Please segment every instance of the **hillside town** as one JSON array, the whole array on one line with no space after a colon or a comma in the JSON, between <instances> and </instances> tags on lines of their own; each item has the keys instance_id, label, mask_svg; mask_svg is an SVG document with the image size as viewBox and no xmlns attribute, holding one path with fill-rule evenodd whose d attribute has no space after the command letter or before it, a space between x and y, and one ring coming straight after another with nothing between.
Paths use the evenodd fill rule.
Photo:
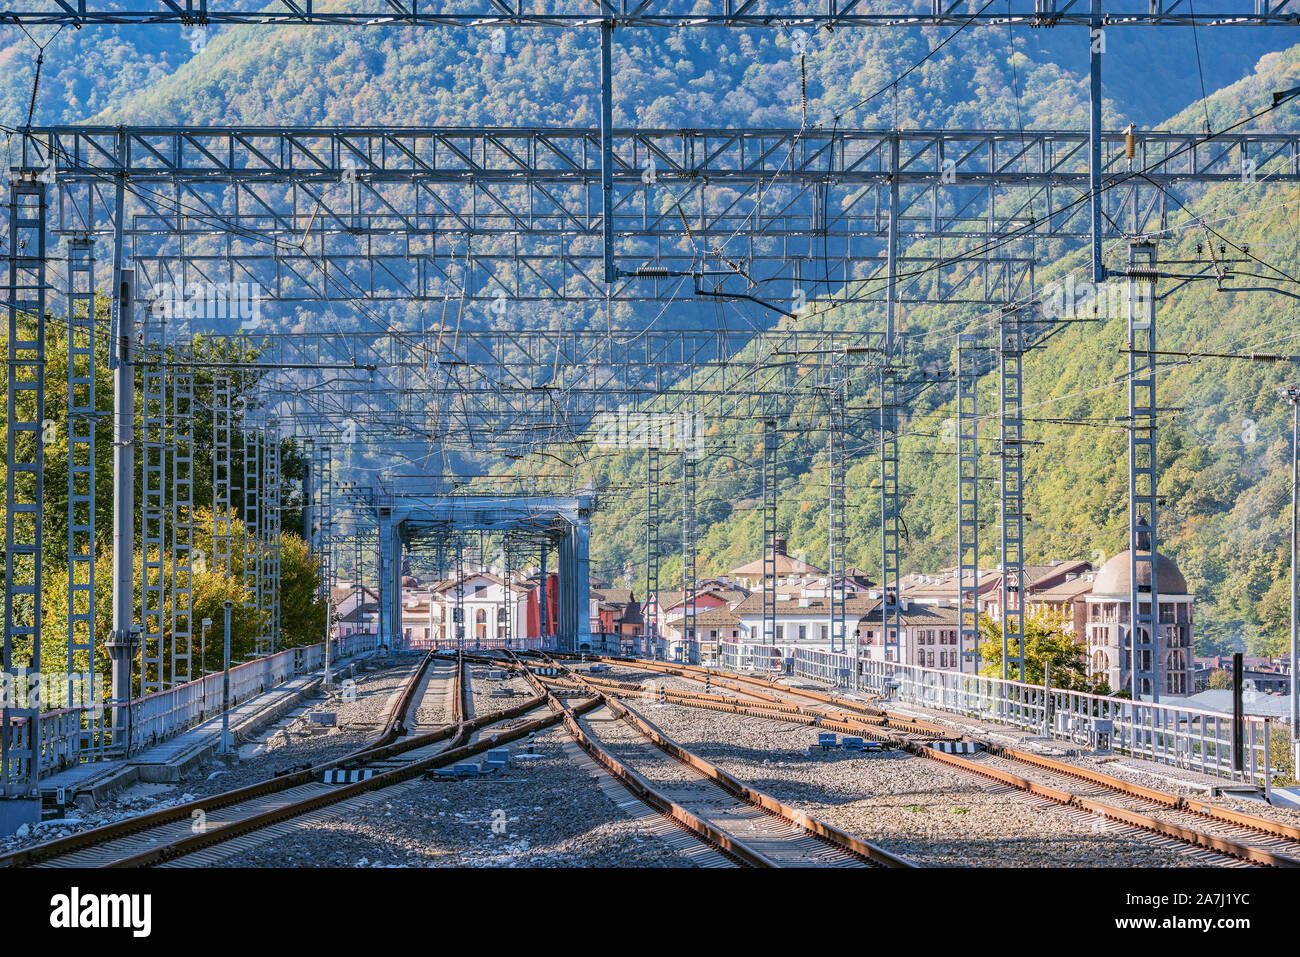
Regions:
<instances>
[{"instance_id":1,"label":"hillside town","mask_svg":"<svg viewBox=\"0 0 1300 957\"><path fill-rule=\"evenodd\" d=\"M760 558L698 583L692 594L671 588L646 597L592 578L589 596L590 640L580 651L643 654L668 660L718 664L727 653L754 655L776 667L798 651L831 651L831 580L825 570L789 553L786 538L775 539L775 630L773 642L763 643L763 562ZM534 647L556 632L556 574L551 572L545 588L535 567L503 577L500 569L477 567L461 578L424 582L409 573L402 578L402 645L409 649ZM880 589L864 570L849 567L843 578L846 626L861 660L894 661L894 644L901 663L922 668L975 674L978 662L971 648L959 655L958 575L954 568L902 576L898 598L901 633L885 635ZM1122 688L1129 682L1129 657L1125 641L1130 599L1129 556L1125 550L1097 566L1088 560L1062 559L1023 566L1026 616L1048 616L1082 646L1088 675L1109 688ZM1231 656L1195 657L1194 597L1177 565L1163 555L1158 556L1160 619L1157 671L1162 696L1187 697L1224 689L1233 666ZM382 596L371 586L341 581L332 592L336 637L376 633ZM1256 701L1288 695L1291 679L1286 658L1247 657L1243 677ZM982 570L976 589L978 611L1000 625L1005 583L1000 569ZM456 605L463 607L464 631L457 631Z\"/></svg>"}]
</instances>

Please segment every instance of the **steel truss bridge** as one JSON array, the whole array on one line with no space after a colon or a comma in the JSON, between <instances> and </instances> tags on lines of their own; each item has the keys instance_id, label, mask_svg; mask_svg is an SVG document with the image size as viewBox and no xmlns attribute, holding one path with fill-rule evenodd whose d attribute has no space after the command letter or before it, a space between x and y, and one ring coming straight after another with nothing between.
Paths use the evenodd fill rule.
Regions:
<instances>
[{"instance_id":1,"label":"steel truss bridge","mask_svg":"<svg viewBox=\"0 0 1300 957\"><path fill-rule=\"evenodd\" d=\"M68 662L105 646L114 662L109 707L81 711L57 750L77 761L114 752L133 696L177 687L191 678L196 420L211 421L214 563L227 572L240 553L248 603L260 620L259 651L278 647L283 440L295 438L309 459L306 530L329 590L346 547L357 570L373 528L387 602L381 626L398 635L401 549L435 548L440 569L460 570L470 533L500 535L507 569L557 550L563 581L562 641L575 648L589 629L584 609L587 520L598 503L586 496L473 499L439 478L418 490L362 485L340 476L341 448L381 450L395 439L444 444L450 435L482 436L482 451L513 457L584 439L602 415L652 412L690 421L745 414L761 422L765 641L774 641L775 541L781 418L810 395L826 415L832 650L848 651L844 609L846 468L857 419L847 397L870 383L879 466L881 590L897 656L900 529L899 423L908 361L895 313L905 303L986 304L998 312L996 345L962 334L957 375L960 598L962 658L976 656L978 375L998 369L998 448L1005 670L1023 666L1022 358L1049 326L1037 316L1034 271L1040 241L1088 243L1094 281L1117 275L1129 285L1130 534L1136 582L1145 559L1152 587L1132 593L1134 686L1155 694L1150 638L1156 601L1156 545L1155 287L1162 274L1154 244L1143 238L1187 221L1182 204L1213 183L1251 181L1266 189L1300 180L1300 133L1256 131L1248 122L1216 134L1105 131L1101 124L1101 57L1092 43L1088 130L665 130L613 128L611 53L616 29L713 26L781 29L1006 26L1077 29L1081 45L1111 26L1297 26L1300 14L1291 0L1225 0L1209 11L1179 0L1134 5L1014 0L1010 5L663 1L658 3L348 2L320 12L309 2L56 2L0 9L0 24L250 24L595 28L601 37L601 121L598 129L60 127L19 130L4 233L8 332L4 666L7 675L40 664L47 321L67 323L69 620ZM581 333L528 326L488 333L463 320L465 303L522 304L729 300L811 321L724 335L670 327ZM646 565L650 591L657 592L664 464L681 460L683 589L695 587L695 477L702 446L646 441ZM196 286L256 287L275 328L243 329L216 361L193 337L238 324L159 316L159 295ZM385 300L442 303L434 326L291 334L280 327L292 308L343 302L362 312ZM30 795L49 766L44 715L6 703L0 718L0 780L7 795ZM112 631L95 631L95 447L112 439L115 481ZM114 412L110 429L95 397L95 290L110 292ZM823 317L861 303L880 319L824 329ZM134 482L141 482L142 554L134 554ZM1103 262L1105 238L1129 241L1125 263ZM1259 114L1288 106L1295 90L1279 92ZM131 587L136 561L145 575L138 606ZM196 389L197 369L213 370L211 384Z\"/></svg>"}]
</instances>

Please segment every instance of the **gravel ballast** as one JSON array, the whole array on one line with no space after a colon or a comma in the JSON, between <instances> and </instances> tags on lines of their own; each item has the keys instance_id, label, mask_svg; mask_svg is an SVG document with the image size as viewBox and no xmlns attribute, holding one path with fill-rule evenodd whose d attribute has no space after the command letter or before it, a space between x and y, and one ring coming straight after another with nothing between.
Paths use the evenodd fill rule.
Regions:
<instances>
[{"instance_id":1,"label":"gravel ballast","mask_svg":"<svg viewBox=\"0 0 1300 957\"><path fill-rule=\"evenodd\" d=\"M689 865L685 859L630 819L597 787L593 776L566 756L562 744L568 735L556 728L536 736L537 759L517 758L523 744L512 745L512 759L502 778L455 782L421 780L393 789L373 805L347 810L340 819L304 821L294 833L227 860L229 866L272 867L680 867Z\"/></svg>"},{"instance_id":2,"label":"gravel ballast","mask_svg":"<svg viewBox=\"0 0 1300 957\"><path fill-rule=\"evenodd\" d=\"M867 755L818 751L816 728L675 706L651 707L638 703L633 706L671 738L745 782L820 819L924 866L986 867L1147 866L1187 866L1193 862L1184 855L1105 828L1098 819L1081 820L1032 803L1017 792L996 788L936 763L897 752Z\"/></svg>"}]
</instances>

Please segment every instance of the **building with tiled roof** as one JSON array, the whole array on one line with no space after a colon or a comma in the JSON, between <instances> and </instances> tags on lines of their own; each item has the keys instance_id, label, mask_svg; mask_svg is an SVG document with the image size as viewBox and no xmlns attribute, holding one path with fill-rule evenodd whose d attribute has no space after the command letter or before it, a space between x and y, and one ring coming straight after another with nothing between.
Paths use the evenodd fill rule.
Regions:
<instances>
[{"instance_id":1,"label":"building with tiled roof","mask_svg":"<svg viewBox=\"0 0 1300 957\"><path fill-rule=\"evenodd\" d=\"M811 578L824 575L825 570L812 565L800 559L787 554L787 539L778 536L774 542L774 574L778 579ZM748 589L761 588L765 573L763 556L731 571L729 575Z\"/></svg>"},{"instance_id":2,"label":"building with tiled roof","mask_svg":"<svg viewBox=\"0 0 1300 957\"><path fill-rule=\"evenodd\" d=\"M875 608L858 622L859 645L861 657L877 660L896 660L909 665L946 670L960 670L974 674L975 663L974 648L960 649L965 654L959 655L960 614L958 608L951 606L905 601L899 611L898 619L901 624L901 634L897 635L896 650L894 642L895 632L894 615L888 623L888 642L880 607Z\"/></svg>"}]
</instances>

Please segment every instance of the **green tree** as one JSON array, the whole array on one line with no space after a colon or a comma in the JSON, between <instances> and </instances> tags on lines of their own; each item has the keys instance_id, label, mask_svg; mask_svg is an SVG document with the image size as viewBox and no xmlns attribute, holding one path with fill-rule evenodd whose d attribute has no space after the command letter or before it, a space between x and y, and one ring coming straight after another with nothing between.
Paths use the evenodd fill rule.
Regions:
<instances>
[{"instance_id":1,"label":"green tree","mask_svg":"<svg viewBox=\"0 0 1300 957\"><path fill-rule=\"evenodd\" d=\"M212 619L206 658L207 671L220 667L224 600L233 601L231 647L232 662L254 655L265 617L248 605L243 582L244 559L241 546L245 527L240 521L231 522L232 554L229 575L210 566L213 549L212 512L206 509L195 511L194 548L204 553L205 561L195 563L191 592L192 675L197 676L205 658L201 653L201 623L204 618ZM308 553L307 544L294 533L281 533L281 648L318 643L325 633L326 605L318 596L319 561ZM67 667L68 583L66 569L45 575L42 666L46 672L83 671L87 664L81 655ZM95 606L96 672L108 676L109 659L101 644L111 630L111 551L105 550L97 557ZM171 587L174 571L170 555L165 555L163 572L167 586L163 608L163 643L170 649L173 604ZM135 595L141 594L142 564L137 561L134 569ZM139 623L138 606L134 620Z\"/></svg>"},{"instance_id":2,"label":"green tree","mask_svg":"<svg viewBox=\"0 0 1300 957\"><path fill-rule=\"evenodd\" d=\"M38 440L44 445L43 493L41 662L34 662L30 642L15 641L15 664L37 663L43 672L84 671L90 664L80 652L76 661L68 662L69 450L68 357L66 321L49 315L45 323L46 346L44 427L39 437L26 433L16 436L18 460L31 460ZM212 502L213 423L204 406L194 409L193 430L194 571L192 589L193 674L200 665L200 621L209 617L214 623L208 634L220 637L223 601L228 598L236 604L232 624L232 655L237 659L253 653L260 626L255 609L245 609L241 521L231 522L232 551L230 576L203 567L214 556L212 511L204 504ZM301 527L301 485L306 462L292 441L282 443L281 588L281 645L287 647L321 641L325 626L326 606L316 600L320 567L295 529ZM110 662L101 644L110 632L112 522L114 495L111 411L113 391L106 336L97 342L94 387L98 417L94 467L96 528L94 534L96 671L107 676ZM224 338L196 337L192 348L196 358L216 362L236 360L233 348ZM233 377L235 410L241 407L240 394L253 395L262 372L252 368ZM168 585L163 618L164 640L170 648L172 568L170 554L164 556L164 575ZM138 624L141 587L141 522L135 522L135 615ZM197 365L193 370L196 398L210 393L214 370ZM19 499L34 499L35 485L30 473L14 476ZM18 414L26 419L36 416L30 392L19 394ZM102 296L96 300L96 325L107 327L109 302ZM241 460L243 436L237 422L232 432L234 462ZM231 495L235 515L242 514L243 492L237 477ZM20 597L15 611L19 620L30 621L32 603ZM23 337L35 335L35 320L27 316L19 319ZM137 465L134 507L139 515L142 492ZM88 521L88 508L80 505L75 519L80 525ZM7 410L0 404L0 429L8 429ZM86 598L80 596L74 614L86 614ZM137 393L143 388L143 367L136 367ZM0 348L7 348L7 329L0 327ZM141 438L141 418L136 412L136 437ZM5 480L4 463L0 463L0 484ZM77 570L84 583L84 563Z\"/></svg>"},{"instance_id":3,"label":"green tree","mask_svg":"<svg viewBox=\"0 0 1300 957\"><path fill-rule=\"evenodd\" d=\"M1229 671L1222 669L1216 669L1211 672L1207 681L1207 688L1215 690L1224 690L1231 689L1232 685L1232 676Z\"/></svg>"},{"instance_id":4,"label":"green tree","mask_svg":"<svg viewBox=\"0 0 1300 957\"><path fill-rule=\"evenodd\" d=\"M1026 616L1024 649L1025 673L1023 678L1013 664L1008 671L1008 677L1037 684L1043 683L1046 665L1050 665L1051 680L1053 687L1099 693L1109 693L1103 682L1094 682L1087 674L1085 647L1068 632L1069 618L1064 614L1040 608ZM1002 672L1002 630L1000 624L987 615L981 615L979 625L981 639L980 648L983 675L1000 677Z\"/></svg>"}]
</instances>

